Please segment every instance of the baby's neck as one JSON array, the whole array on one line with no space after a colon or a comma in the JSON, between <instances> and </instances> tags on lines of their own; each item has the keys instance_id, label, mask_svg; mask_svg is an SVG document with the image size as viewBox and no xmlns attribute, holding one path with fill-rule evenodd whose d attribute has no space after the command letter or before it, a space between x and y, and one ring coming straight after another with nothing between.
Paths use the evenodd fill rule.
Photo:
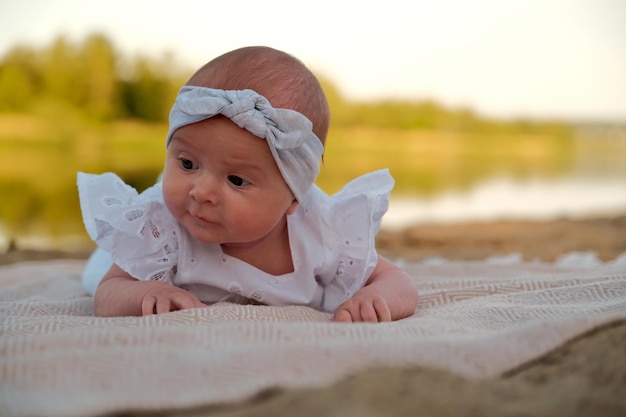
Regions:
<instances>
[{"instance_id":1,"label":"baby's neck","mask_svg":"<svg viewBox=\"0 0 626 417\"><path fill-rule=\"evenodd\" d=\"M287 223L286 218L284 223L276 227L270 234L255 242L242 244L221 244L222 251L226 254L249 264L260 270L272 275L282 275L293 272L294 268L292 260Z\"/></svg>"}]
</instances>

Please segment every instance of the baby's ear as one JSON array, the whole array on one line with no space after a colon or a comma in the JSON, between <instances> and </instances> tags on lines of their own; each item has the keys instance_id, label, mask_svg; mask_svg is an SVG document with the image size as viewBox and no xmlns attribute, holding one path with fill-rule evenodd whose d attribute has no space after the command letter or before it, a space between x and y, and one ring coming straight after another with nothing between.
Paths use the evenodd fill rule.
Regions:
<instances>
[{"instance_id":1,"label":"baby's ear","mask_svg":"<svg viewBox=\"0 0 626 417\"><path fill-rule=\"evenodd\" d=\"M297 200L295 199L294 199L288 208L286 212L287 215L289 215L293 214L296 210L299 204Z\"/></svg>"}]
</instances>

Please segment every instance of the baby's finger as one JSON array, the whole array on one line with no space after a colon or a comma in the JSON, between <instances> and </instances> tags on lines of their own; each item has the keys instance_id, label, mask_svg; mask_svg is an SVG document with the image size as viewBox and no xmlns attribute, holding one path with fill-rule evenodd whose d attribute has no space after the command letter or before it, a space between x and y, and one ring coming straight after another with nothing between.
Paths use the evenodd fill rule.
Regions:
<instances>
[{"instance_id":1,"label":"baby's finger","mask_svg":"<svg viewBox=\"0 0 626 417\"><path fill-rule=\"evenodd\" d=\"M376 310L375 310L373 302L368 300L361 303L360 308L360 320L366 322L374 323L378 322L378 318Z\"/></svg>"},{"instance_id":2,"label":"baby's finger","mask_svg":"<svg viewBox=\"0 0 626 417\"><path fill-rule=\"evenodd\" d=\"M349 323L353 321L351 315L349 311L343 308L338 308L335 312L334 316L334 320L338 322L342 322Z\"/></svg>"},{"instance_id":3,"label":"baby's finger","mask_svg":"<svg viewBox=\"0 0 626 417\"><path fill-rule=\"evenodd\" d=\"M155 305L156 313L156 314L160 314L170 312L171 310L172 305L170 299L166 297L159 297L156 302L156 307Z\"/></svg>"},{"instance_id":4,"label":"baby's finger","mask_svg":"<svg viewBox=\"0 0 626 417\"><path fill-rule=\"evenodd\" d=\"M374 309L375 309L378 320L378 322L391 322L391 312L389 307L386 301L382 297L378 297L374 299L373 304Z\"/></svg>"},{"instance_id":5,"label":"baby's finger","mask_svg":"<svg viewBox=\"0 0 626 417\"><path fill-rule=\"evenodd\" d=\"M155 314L155 308L156 298L151 296L148 296L143 298L141 307L143 316Z\"/></svg>"}]
</instances>

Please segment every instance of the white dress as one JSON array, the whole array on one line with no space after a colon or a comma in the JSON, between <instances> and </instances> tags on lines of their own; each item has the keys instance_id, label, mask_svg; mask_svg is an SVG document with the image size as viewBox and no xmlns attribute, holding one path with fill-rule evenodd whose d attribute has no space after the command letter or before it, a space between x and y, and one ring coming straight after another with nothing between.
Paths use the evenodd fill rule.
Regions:
<instances>
[{"instance_id":1,"label":"white dress","mask_svg":"<svg viewBox=\"0 0 626 417\"><path fill-rule=\"evenodd\" d=\"M138 280L161 280L189 290L205 303L224 301L243 302L250 300L269 305L305 305L319 310L331 312L348 299L365 284L377 263L375 240L382 218L388 207L389 195L394 183L387 169L363 175L349 183L338 193L330 196L314 185L293 214L287 217L290 243L294 272L277 276L266 273L247 263L223 253L219 245L202 243L192 238L168 211L163 201L161 184L157 184L139 194L113 173L97 175L78 173L78 186L83 219L89 235L99 246L87 265L83 274L83 285L92 294L112 261Z\"/></svg>"}]
</instances>

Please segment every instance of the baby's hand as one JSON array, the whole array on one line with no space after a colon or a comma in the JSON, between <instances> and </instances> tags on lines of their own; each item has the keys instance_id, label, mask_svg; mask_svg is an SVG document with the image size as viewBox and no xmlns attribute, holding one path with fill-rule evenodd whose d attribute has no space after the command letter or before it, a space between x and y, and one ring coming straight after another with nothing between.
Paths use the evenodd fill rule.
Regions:
<instances>
[{"instance_id":1,"label":"baby's hand","mask_svg":"<svg viewBox=\"0 0 626 417\"><path fill-rule=\"evenodd\" d=\"M402 319L414 314L417 305L418 295L416 288L408 274L380 256L378 263L365 285L350 298L336 309L333 319L339 322L387 322Z\"/></svg>"},{"instance_id":2,"label":"baby's hand","mask_svg":"<svg viewBox=\"0 0 626 417\"><path fill-rule=\"evenodd\" d=\"M162 285L153 286L143 295L141 307L143 316L147 315L165 313L173 311L199 307L207 307L195 295L184 289L168 284L162 283Z\"/></svg>"},{"instance_id":3,"label":"baby's hand","mask_svg":"<svg viewBox=\"0 0 626 417\"><path fill-rule=\"evenodd\" d=\"M374 293L366 287L358 292L350 299L338 307L335 311L334 316L334 320L340 322L387 322L391 321L391 312L386 299L379 294Z\"/></svg>"}]
</instances>

